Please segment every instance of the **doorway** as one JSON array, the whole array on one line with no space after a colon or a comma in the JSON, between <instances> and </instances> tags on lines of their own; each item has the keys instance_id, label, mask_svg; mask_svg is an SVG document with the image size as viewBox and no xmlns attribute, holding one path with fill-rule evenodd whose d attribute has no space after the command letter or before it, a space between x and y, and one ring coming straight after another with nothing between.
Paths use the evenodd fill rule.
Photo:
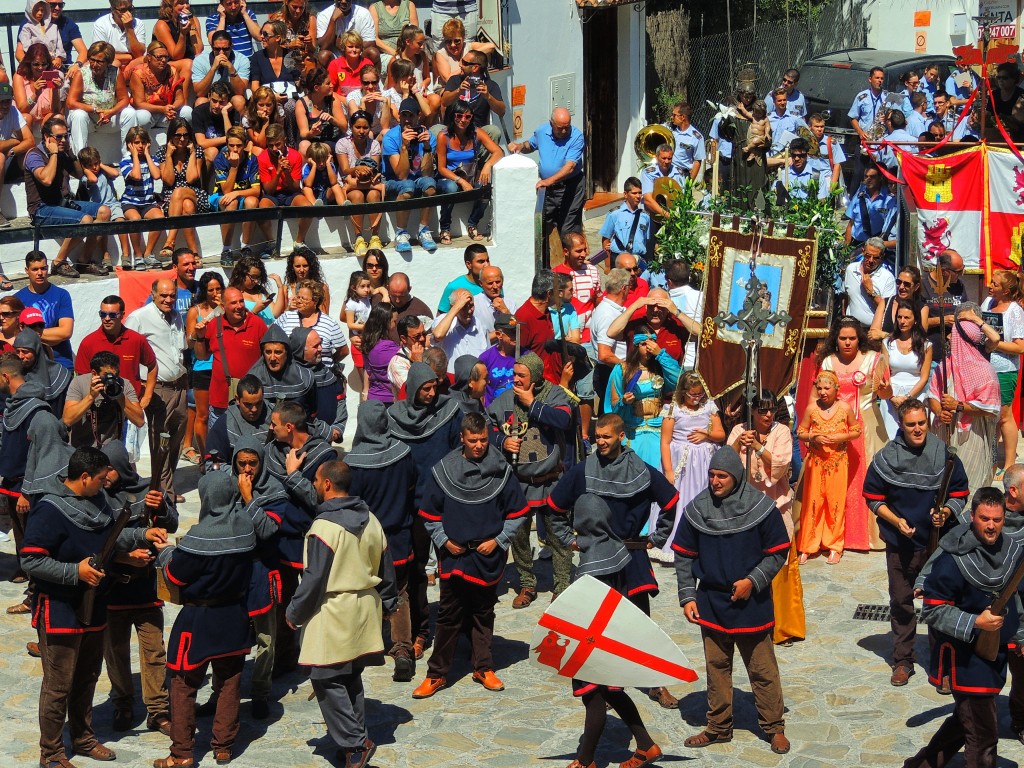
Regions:
<instances>
[{"instance_id":1,"label":"doorway","mask_svg":"<svg viewBox=\"0 0 1024 768\"><path fill-rule=\"evenodd\" d=\"M583 90L584 133L586 145L585 166L588 199L600 192L614 192L619 158L618 127L618 16L616 8L593 11L583 19Z\"/></svg>"}]
</instances>

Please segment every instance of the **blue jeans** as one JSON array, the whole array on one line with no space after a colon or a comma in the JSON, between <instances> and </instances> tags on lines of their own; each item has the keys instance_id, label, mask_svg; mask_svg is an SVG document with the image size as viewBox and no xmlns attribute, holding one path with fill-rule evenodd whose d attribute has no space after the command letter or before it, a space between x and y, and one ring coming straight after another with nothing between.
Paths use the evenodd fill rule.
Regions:
<instances>
[{"instance_id":1,"label":"blue jeans","mask_svg":"<svg viewBox=\"0 0 1024 768\"><path fill-rule=\"evenodd\" d=\"M41 205L32 217L32 223L37 226L60 225L68 225L80 223L83 217L87 215L95 218L102 205L91 201L75 201L81 210L77 210L61 206Z\"/></svg>"},{"instance_id":2,"label":"blue jeans","mask_svg":"<svg viewBox=\"0 0 1024 768\"><path fill-rule=\"evenodd\" d=\"M484 215L486 208L486 201L478 198L474 202L466 224L471 227L476 227ZM439 228L443 231L450 230L451 226L454 204L440 205ZM438 178L438 194L451 194L459 191L459 186L455 181L445 178Z\"/></svg>"}]
</instances>

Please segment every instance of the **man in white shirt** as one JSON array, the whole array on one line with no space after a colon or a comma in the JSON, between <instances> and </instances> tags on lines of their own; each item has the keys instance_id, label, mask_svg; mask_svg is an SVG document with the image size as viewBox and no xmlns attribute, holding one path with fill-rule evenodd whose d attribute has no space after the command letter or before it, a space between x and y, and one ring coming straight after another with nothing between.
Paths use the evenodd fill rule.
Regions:
<instances>
[{"instance_id":1,"label":"man in white shirt","mask_svg":"<svg viewBox=\"0 0 1024 768\"><path fill-rule=\"evenodd\" d=\"M188 380L186 368L183 362L183 351L192 345L187 341L181 316L176 310L177 288L174 280L162 279L154 282L152 288L152 302L133 312L124 321L124 326L139 333L149 341L157 360L157 380L149 407L145 408L149 427L149 440L151 459L151 476L160 478L162 488L167 492L176 495L177 503L184 503L184 497L176 494L173 484L175 469L186 429Z\"/></svg>"},{"instance_id":2,"label":"man in white shirt","mask_svg":"<svg viewBox=\"0 0 1024 768\"><path fill-rule=\"evenodd\" d=\"M474 309L474 315L479 326L488 336L489 342L493 340L495 316L499 313L514 314L518 307L516 303L503 295L503 274L500 268L489 264L480 273L479 279L482 292L477 294L473 297Z\"/></svg>"},{"instance_id":3,"label":"man in white shirt","mask_svg":"<svg viewBox=\"0 0 1024 768\"><path fill-rule=\"evenodd\" d=\"M599 408L602 402L613 367L624 361L626 356L626 340L615 340L608 336L608 329L612 322L624 312L631 279L630 271L616 267L607 274L604 296L593 312L590 323L592 356L596 361L594 373L594 389L598 398Z\"/></svg>"},{"instance_id":4,"label":"man in white shirt","mask_svg":"<svg viewBox=\"0 0 1024 768\"><path fill-rule=\"evenodd\" d=\"M466 289L458 288L450 296L451 308L444 314L436 318L432 331L432 343L443 348L448 358L447 372L454 373L454 363L457 358L467 354L477 357L490 346L487 332L480 327L475 318L474 296Z\"/></svg>"},{"instance_id":5,"label":"man in white shirt","mask_svg":"<svg viewBox=\"0 0 1024 768\"><path fill-rule=\"evenodd\" d=\"M704 297L702 291L693 288L689 283L690 274L689 267L681 258L667 262L665 269L665 275L670 297L681 313L699 325L703 313ZM691 335L685 346L684 357L682 364L682 370L693 370L696 363L696 339Z\"/></svg>"},{"instance_id":6,"label":"man in white shirt","mask_svg":"<svg viewBox=\"0 0 1024 768\"><path fill-rule=\"evenodd\" d=\"M144 55L150 40L144 21L134 16L134 8L131 0L110 0L111 12L95 21L93 27L93 42L105 41L115 48L115 64L122 68L134 59Z\"/></svg>"},{"instance_id":7,"label":"man in white shirt","mask_svg":"<svg viewBox=\"0 0 1024 768\"><path fill-rule=\"evenodd\" d=\"M868 329L872 324L876 311L880 311L887 299L895 295L896 291L895 278L889 269L882 262L885 244L879 237L872 237L864 244L862 260L850 264L846 269L844 283L848 303L847 314L853 316Z\"/></svg>"},{"instance_id":8,"label":"man in white shirt","mask_svg":"<svg viewBox=\"0 0 1024 768\"><path fill-rule=\"evenodd\" d=\"M401 350L390 360L388 367L388 378L396 395L405 384L409 370L413 362L420 362L427 345L427 327L421 318L415 315L410 315L399 319L396 330Z\"/></svg>"},{"instance_id":9,"label":"man in white shirt","mask_svg":"<svg viewBox=\"0 0 1024 768\"><path fill-rule=\"evenodd\" d=\"M353 4L353 0L336 0L333 4L329 5L317 14L316 19L317 44L321 51L335 51L336 39L351 30L359 34L363 41L364 55L373 60L376 67L380 67L379 50L375 47L376 31L372 16L367 8Z\"/></svg>"}]
</instances>

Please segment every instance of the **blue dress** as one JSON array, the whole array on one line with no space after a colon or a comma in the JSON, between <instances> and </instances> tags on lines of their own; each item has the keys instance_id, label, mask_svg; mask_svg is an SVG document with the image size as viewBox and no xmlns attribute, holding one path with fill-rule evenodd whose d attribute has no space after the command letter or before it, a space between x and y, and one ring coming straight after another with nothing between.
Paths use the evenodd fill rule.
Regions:
<instances>
[{"instance_id":1,"label":"blue dress","mask_svg":"<svg viewBox=\"0 0 1024 768\"><path fill-rule=\"evenodd\" d=\"M644 371L633 388L636 398L632 404L625 403L621 396L625 387L622 364L616 365L612 372L605 398L604 408L606 413L616 413L624 420L627 445L646 463L657 468L661 467L661 434L663 401L674 392L680 373L680 364L662 349L657 358L664 375L657 375ZM620 395L617 406L612 404L612 391Z\"/></svg>"}]
</instances>

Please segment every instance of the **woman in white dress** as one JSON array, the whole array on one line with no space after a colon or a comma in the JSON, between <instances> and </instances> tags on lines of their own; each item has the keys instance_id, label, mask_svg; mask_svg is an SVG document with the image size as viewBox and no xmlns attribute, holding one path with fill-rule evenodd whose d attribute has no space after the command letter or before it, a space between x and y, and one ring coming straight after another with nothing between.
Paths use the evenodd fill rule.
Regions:
<instances>
[{"instance_id":1,"label":"woman in white dress","mask_svg":"<svg viewBox=\"0 0 1024 768\"><path fill-rule=\"evenodd\" d=\"M919 315L913 302L902 299L897 301L894 328L884 345L884 351L888 359L893 394L881 411L888 439L893 440L899 428L898 408L908 398L919 398L927 388L932 358L932 348L919 322Z\"/></svg>"}]
</instances>

